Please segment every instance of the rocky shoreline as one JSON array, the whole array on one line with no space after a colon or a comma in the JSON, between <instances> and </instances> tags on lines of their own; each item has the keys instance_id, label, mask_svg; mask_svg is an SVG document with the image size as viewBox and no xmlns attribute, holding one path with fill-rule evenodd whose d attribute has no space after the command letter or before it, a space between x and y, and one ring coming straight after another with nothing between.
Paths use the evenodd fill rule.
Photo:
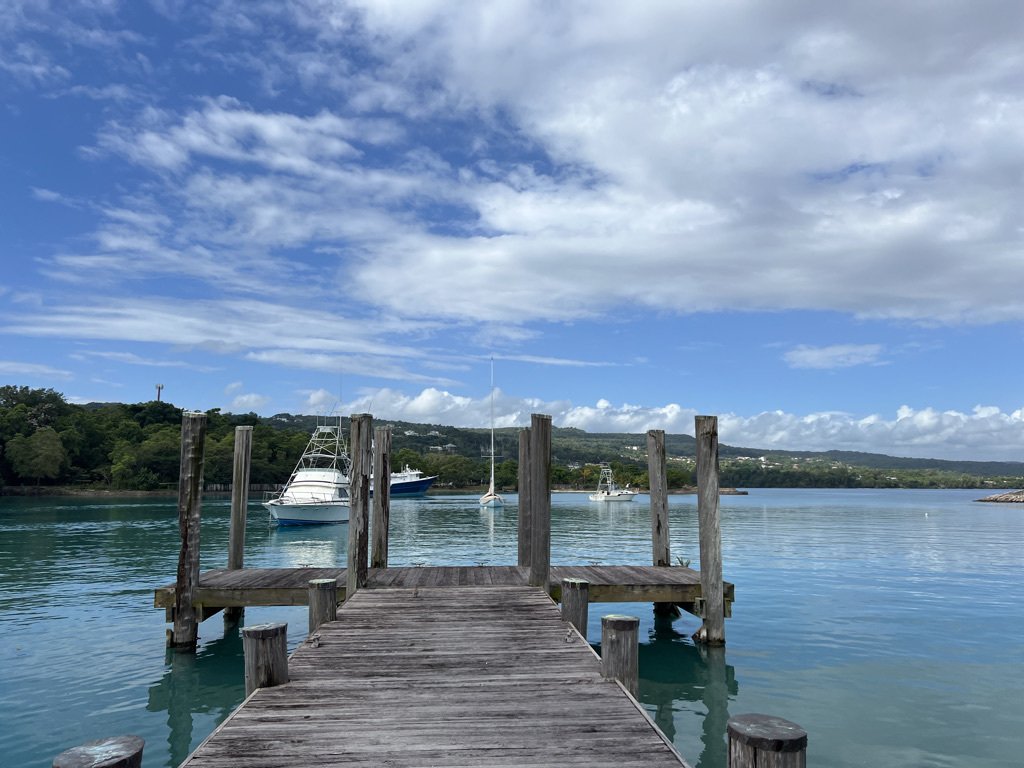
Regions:
<instances>
[{"instance_id":1,"label":"rocky shoreline","mask_svg":"<svg viewBox=\"0 0 1024 768\"><path fill-rule=\"evenodd\" d=\"M1010 492L998 494L975 500L981 502L1014 503L1024 503L1024 490L1019 490Z\"/></svg>"}]
</instances>

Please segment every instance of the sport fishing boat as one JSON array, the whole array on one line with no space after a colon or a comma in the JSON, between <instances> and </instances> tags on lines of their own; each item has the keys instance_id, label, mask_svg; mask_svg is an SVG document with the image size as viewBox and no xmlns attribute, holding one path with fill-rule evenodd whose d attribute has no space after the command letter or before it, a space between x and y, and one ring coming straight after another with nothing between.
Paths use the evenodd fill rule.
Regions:
<instances>
[{"instance_id":1,"label":"sport fishing boat","mask_svg":"<svg viewBox=\"0 0 1024 768\"><path fill-rule=\"evenodd\" d=\"M636 490L630 489L628 483L625 488L620 488L615 484L610 463L600 463L601 472L597 489L595 493L590 495L589 500L597 502L632 502L638 493Z\"/></svg>"},{"instance_id":2,"label":"sport fishing boat","mask_svg":"<svg viewBox=\"0 0 1024 768\"><path fill-rule=\"evenodd\" d=\"M351 463L343 445L340 424L316 427L290 478L280 491L262 503L270 513L272 519L281 525L299 525L349 522L349 501L347 477Z\"/></svg>"}]
</instances>

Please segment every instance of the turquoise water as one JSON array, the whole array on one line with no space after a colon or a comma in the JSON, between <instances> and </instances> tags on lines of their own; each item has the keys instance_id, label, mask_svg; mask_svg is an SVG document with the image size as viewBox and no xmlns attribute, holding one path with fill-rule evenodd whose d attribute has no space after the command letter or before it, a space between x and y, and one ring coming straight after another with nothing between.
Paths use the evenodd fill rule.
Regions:
<instances>
[{"instance_id":1,"label":"turquoise water","mask_svg":"<svg viewBox=\"0 0 1024 768\"><path fill-rule=\"evenodd\" d=\"M733 617L726 622L727 649L703 652L688 640L700 623L691 616L656 622L649 604L592 605L589 638L599 641L601 613L630 612L641 617L640 700L689 761L700 768L724 768L726 721L730 715L761 711L796 721L809 732L809 765L834 767L971 766L978 768L1022 765L1020 725L1024 720L1024 506L971 503L977 491L754 490L746 497L722 497L724 575L737 586ZM165 651L163 611L152 608L153 587L172 581L177 561L178 538L175 499L0 499L0 765L45 767L63 749L97 737L133 732L146 739L146 768L177 765L240 701L244 695L241 643L236 629L226 631L219 615L202 624L197 655ZM505 511L481 512L473 496L394 501L391 560L393 564L510 564L516 560L514 495ZM625 508L601 509L581 494L555 494L551 513L554 563L647 563L650 558L650 521L645 496ZM276 530L258 506L251 507L246 545L247 566L345 565L347 526ZM228 502L208 499L203 506L203 568L226 564ZM679 496L670 504L672 552L698 564L695 497ZM307 624L305 608L249 609L245 623L287 620L293 647Z\"/></svg>"}]
</instances>

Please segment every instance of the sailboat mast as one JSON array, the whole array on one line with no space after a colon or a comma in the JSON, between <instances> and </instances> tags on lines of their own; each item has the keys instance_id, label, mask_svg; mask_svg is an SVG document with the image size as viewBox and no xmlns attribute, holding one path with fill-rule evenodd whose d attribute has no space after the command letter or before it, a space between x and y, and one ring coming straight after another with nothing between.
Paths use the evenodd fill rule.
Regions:
<instances>
[{"instance_id":1,"label":"sailboat mast","mask_svg":"<svg viewBox=\"0 0 1024 768\"><path fill-rule=\"evenodd\" d=\"M490 469L490 493L495 492L495 465L494 434L494 380L493 355L490 360L490 424L491 428L490 445L491 466Z\"/></svg>"}]
</instances>

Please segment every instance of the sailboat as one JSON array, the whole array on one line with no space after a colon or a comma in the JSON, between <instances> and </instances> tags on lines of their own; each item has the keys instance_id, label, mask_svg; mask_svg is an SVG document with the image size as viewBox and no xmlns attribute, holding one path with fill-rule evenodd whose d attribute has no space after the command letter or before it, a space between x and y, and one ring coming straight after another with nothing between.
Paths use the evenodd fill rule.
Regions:
<instances>
[{"instance_id":1,"label":"sailboat","mask_svg":"<svg viewBox=\"0 0 1024 768\"><path fill-rule=\"evenodd\" d=\"M490 508L494 508L503 507L504 501L500 495L496 493L495 484L495 459L494 436L494 408L493 404L494 396L494 386L493 357L491 359L490 428L491 428L490 443L490 477L489 486L487 492L481 497L479 502L481 507Z\"/></svg>"}]
</instances>

